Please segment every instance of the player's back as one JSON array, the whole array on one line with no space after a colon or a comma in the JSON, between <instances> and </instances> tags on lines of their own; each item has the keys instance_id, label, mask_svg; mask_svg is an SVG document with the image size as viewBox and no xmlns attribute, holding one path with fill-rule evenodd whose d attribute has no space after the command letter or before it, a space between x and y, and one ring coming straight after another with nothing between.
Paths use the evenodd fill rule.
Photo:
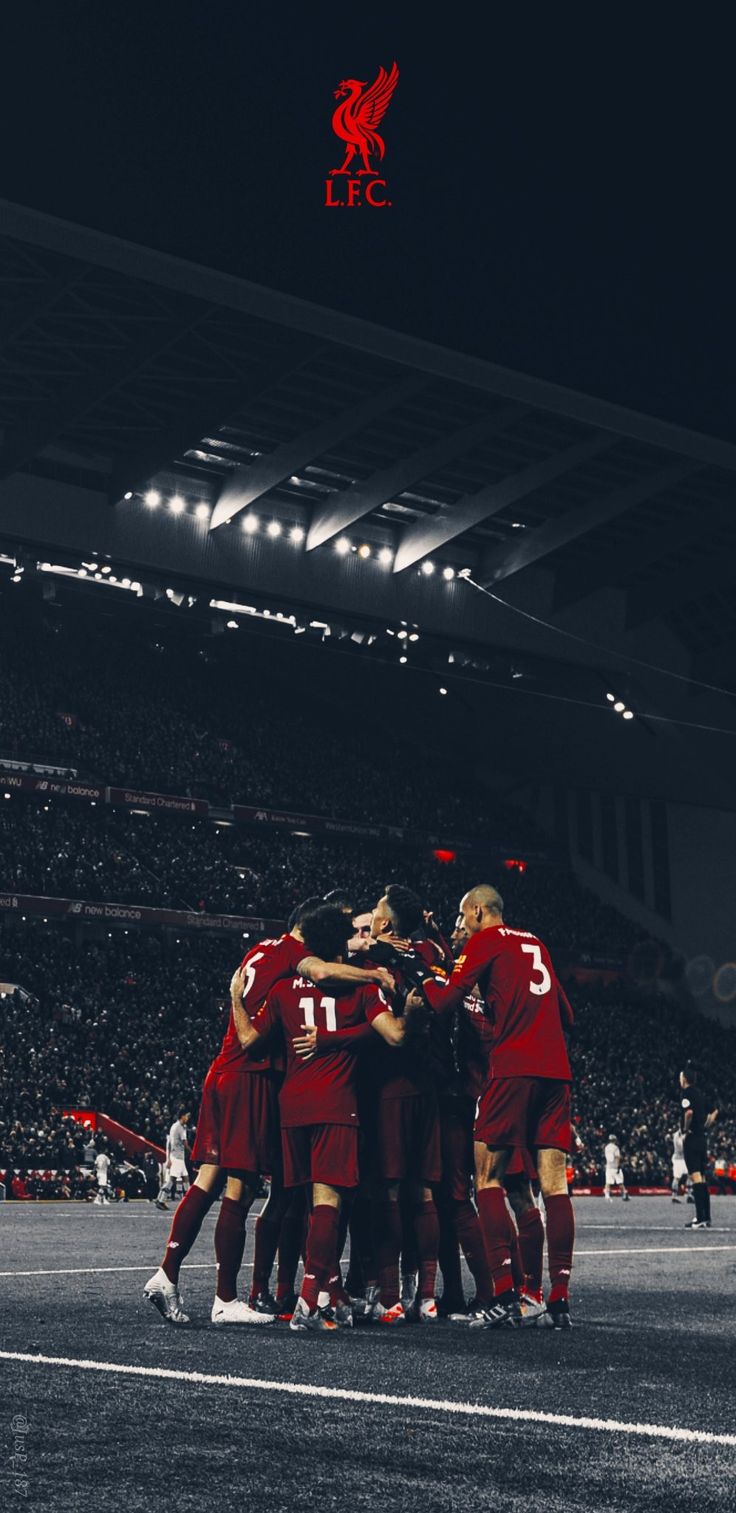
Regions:
<instances>
[{"instance_id":1,"label":"player's back","mask_svg":"<svg viewBox=\"0 0 736 1513\"><path fill-rule=\"evenodd\" d=\"M284 1126L326 1123L358 1123L355 1086L356 1050L345 1046L319 1052L307 1061L295 1054L293 1038L303 1035L303 1026L315 1026L320 1031L328 1033L356 1026L388 1010L388 1003L376 985L333 985L327 993L303 977L294 977L277 983L254 1022L256 1027L270 1033L277 1020L281 1026L285 1043L286 1071L280 1095L281 1122Z\"/></svg>"},{"instance_id":2,"label":"player's back","mask_svg":"<svg viewBox=\"0 0 736 1513\"><path fill-rule=\"evenodd\" d=\"M244 975L243 1004L251 1020L258 1013L277 982L293 973L306 953L304 944L289 933L277 939L264 939L253 946L246 954L241 964ZM257 1044L253 1048L243 1049L240 1045L231 1007L228 1025L216 1063L218 1070L247 1073L271 1070L272 1062L270 1048Z\"/></svg>"},{"instance_id":3,"label":"player's back","mask_svg":"<svg viewBox=\"0 0 736 1513\"><path fill-rule=\"evenodd\" d=\"M491 1072L494 1077L533 1076L570 1080L571 1074L562 1028L562 996L547 948L532 932L501 925L479 933L490 938L482 943L490 962L480 981L486 1007L494 1026Z\"/></svg>"}]
</instances>

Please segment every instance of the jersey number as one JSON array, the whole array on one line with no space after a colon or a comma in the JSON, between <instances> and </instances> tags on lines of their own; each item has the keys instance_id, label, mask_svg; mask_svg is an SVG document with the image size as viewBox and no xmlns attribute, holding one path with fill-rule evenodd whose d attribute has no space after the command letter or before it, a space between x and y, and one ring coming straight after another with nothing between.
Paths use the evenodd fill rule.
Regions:
<instances>
[{"instance_id":1,"label":"jersey number","mask_svg":"<svg viewBox=\"0 0 736 1513\"><path fill-rule=\"evenodd\" d=\"M322 997L319 1006L325 1010L326 1027L327 1031L336 1031L337 1027L336 1014L336 999L332 997ZM311 997L304 997L299 1000L299 1007L304 1013L304 1023L310 1027L314 1027L316 1023L315 1018L315 1000Z\"/></svg>"},{"instance_id":2,"label":"jersey number","mask_svg":"<svg viewBox=\"0 0 736 1513\"><path fill-rule=\"evenodd\" d=\"M245 976L246 980L243 992L243 999L247 996L253 985L255 978L255 963L264 957L265 952L256 952L249 960L245 967Z\"/></svg>"},{"instance_id":3,"label":"jersey number","mask_svg":"<svg viewBox=\"0 0 736 1513\"><path fill-rule=\"evenodd\" d=\"M532 955L534 960L533 969L533 976L538 973L541 980L536 981L530 980L530 991L537 996L543 996L550 990L552 983L550 974L543 961L540 946L533 944L522 944L521 948L524 953Z\"/></svg>"}]
</instances>

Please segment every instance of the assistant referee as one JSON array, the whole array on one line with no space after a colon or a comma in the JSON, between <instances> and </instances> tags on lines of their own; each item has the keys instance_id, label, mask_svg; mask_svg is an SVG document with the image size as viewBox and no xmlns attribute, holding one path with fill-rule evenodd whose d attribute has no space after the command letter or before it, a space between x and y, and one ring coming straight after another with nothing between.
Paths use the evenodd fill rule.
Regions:
<instances>
[{"instance_id":1,"label":"assistant referee","mask_svg":"<svg viewBox=\"0 0 736 1513\"><path fill-rule=\"evenodd\" d=\"M710 1197L705 1173L707 1165L706 1133L714 1124L718 1116L718 1108L708 1106L708 1101L695 1083L695 1071L690 1063L680 1072L681 1102L681 1129L684 1136L684 1158L692 1183L692 1192L695 1205L695 1218L685 1226L691 1230L709 1228L711 1224Z\"/></svg>"}]
</instances>

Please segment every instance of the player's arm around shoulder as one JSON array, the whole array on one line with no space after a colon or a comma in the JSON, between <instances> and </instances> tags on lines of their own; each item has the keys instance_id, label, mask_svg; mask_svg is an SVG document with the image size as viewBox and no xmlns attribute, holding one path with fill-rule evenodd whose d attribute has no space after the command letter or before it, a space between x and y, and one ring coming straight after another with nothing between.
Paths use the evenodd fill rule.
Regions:
<instances>
[{"instance_id":1,"label":"player's arm around shoulder","mask_svg":"<svg viewBox=\"0 0 736 1513\"><path fill-rule=\"evenodd\" d=\"M246 1049L261 1037L261 1033L254 1025L244 1006L244 995L246 983L245 972L239 967L231 978L230 989L231 1005L233 1013L233 1019L238 1040L242 1049Z\"/></svg>"},{"instance_id":2,"label":"player's arm around shoulder","mask_svg":"<svg viewBox=\"0 0 736 1513\"><path fill-rule=\"evenodd\" d=\"M328 982L343 983L350 983L357 986L373 983L389 992L393 991L395 984L393 976L385 967L357 968L348 963L336 962L327 962L316 956L305 956L298 964L297 972L318 986Z\"/></svg>"},{"instance_id":3,"label":"player's arm around shoulder","mask_svg":"<svg viewBox=\"0 0 736 1513\"><path fill-rule=\"evenodd\" d=\"M406 1032L406 1017L395 1017L390 1003L382 989L378 988L371 996L371 1003L367 1009L366 1016L374 1031L391 1047L397 1047L403 1044Z\"/></svg>"}]
</instances>

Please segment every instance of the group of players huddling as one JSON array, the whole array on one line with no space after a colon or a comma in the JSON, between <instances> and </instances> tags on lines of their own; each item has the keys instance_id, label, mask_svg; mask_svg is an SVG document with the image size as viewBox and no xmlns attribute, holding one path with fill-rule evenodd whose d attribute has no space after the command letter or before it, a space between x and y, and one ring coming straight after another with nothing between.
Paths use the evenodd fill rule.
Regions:
<instances>
[{"instance_id":1,"label":"group of players huddling","mask_svg":"<svg viewBox=\"0 0 736 1513\"><path fill-rule=\"evenodd\" d=\"M222 1048L206 1075L192 1155L198 1174L176 1211L161 1266L147 1282L143 1295L173 1324L188 1323L179 1288L179 1272L215 1199L223 1194L215 1232L217 1279L212 1324L265 1324L288 1318L292 1330L330 1332L359 1320L382 1326L435 1322L440 1315L478 1329L527 1324L570 1327L568 1294L575 1226L566 1172L571 1144L570 1069L563 1031L573 1014L544 944L533 933L504 924L502 897L484 883L463 896L451 947L411 889L392 884L370 911L339 892L308 900L293 912L285 935L253 945L232 980L230 1017ZM270 1195L255 1225L255 1259L248 1301L236 1297L248 1214L264 1173L270 1177ZM549 1290L543 1298L545 1228L531 1188L537 1179L544 1202ZM460 1252L474 1281L474 1297L465 1301ZM349 1229L351 1258L344 1278L341 1262ZM435 1297L438 1263L444 1280L439 1308ZM294 1292L300 1255L305 1260L300 1293ZM271 1275L278 1255L276 1294Z\"/></svg>"}]
</instances>

